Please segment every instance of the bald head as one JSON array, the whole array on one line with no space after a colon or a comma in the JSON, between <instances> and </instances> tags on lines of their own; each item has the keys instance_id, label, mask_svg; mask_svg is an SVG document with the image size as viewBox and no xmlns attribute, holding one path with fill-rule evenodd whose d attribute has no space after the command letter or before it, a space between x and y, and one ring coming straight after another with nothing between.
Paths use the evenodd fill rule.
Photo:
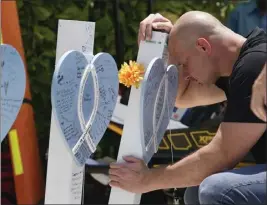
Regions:
<instances>
[{"instance_id":1,"label":"bald head","mask_svg":"<svg viewBox=\"0 0 267 205\"><path fill-rule=\"evenodd\" d=\"M224 28L224 25L216 18L210 14L206 13L207 12L195 11L191 11L182 15L176 22L170 34L170 37L173 36L187 44L191 44L194 40L200 37L207 37L214 34L218 32L218 30Z\"/></svg>"},{"instance_id":2,"label":"bald head","mask_svg":"<svg viewBox=\"0 0 267 205\"><path fill-rule=\"evenodd\" d=\"M220 76L227 76L231 71L233 64L239 54L239 50L242 46L245 40L243 37L235 33L225 26L216 18L210 14L199 11L190 11L181 16L176 22L171 31L169 37L168 47L169 53L169 61L171 64L182 65L183 70L188 73L189 76L201 83L207 83L214 82Z\"/></svg>"}]
</instances>

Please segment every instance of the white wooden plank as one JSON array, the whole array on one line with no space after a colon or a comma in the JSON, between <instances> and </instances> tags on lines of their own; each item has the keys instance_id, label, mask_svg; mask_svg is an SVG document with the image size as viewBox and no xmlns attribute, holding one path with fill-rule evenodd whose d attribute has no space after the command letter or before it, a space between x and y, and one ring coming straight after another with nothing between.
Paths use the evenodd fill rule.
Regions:
<instances>
[{"instance_id":1,"label":"white wooden plank","mask_svg":"<svg viewBox=\"0 0 267 205\"><path fill-rule=\"evenodd\" d=\"M54 115L53 111L52 109L50 135L47 170L47 175L45 199L45 204L81 204L84 172L84 167L78 167L67 148ZM57 45L56 54L56 64L64 53L70 50L76 50L84 53L85 54L93 54L95 23L93 22L89 22L66 20L59 20L58 27Z\"/></svg>"},{"instance_id":2,"label":"white wooden plank","mask_svg":"<svg viewBox=\"0 0 267 205\"><path fill-rule=\"evenodd\" d=\"M128 105L124 121L124 126L118 155L117 162L123 162L122 156L131 155L140 158L144 158L144 154L143 149L141 143L141 136L140 129L141 131L140 122L140 104L141 90L131 86L131 91ZM153 32L151 41L142 41L140 44L137 60L138 63L142 63L146 69L148 65L153 58L158 57L165 58L166 50L165 43L167 39L167 34L158 32ZM110 195L109 204L140 204L141 194L136 194L117 188L112 187Z\"/></svg>"}]
</instances>

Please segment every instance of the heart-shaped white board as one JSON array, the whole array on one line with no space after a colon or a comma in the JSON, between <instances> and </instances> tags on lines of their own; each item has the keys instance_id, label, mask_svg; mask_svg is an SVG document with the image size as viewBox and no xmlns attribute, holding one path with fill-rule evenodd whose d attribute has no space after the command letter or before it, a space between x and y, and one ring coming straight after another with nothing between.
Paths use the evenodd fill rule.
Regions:
<instances>
[{"instance_id":1,"label":"heart-shaped white board","mask_svg":"<svg viewBox=\"0 0 267 205\"><path fill-rule=\"evenodd\" d=\"M26 77L23 60L21 59L20 55L17 50L13 47L9 45L5 44L0 44L0 56L1 78L1 143L11 128L16 119L22 105L25 93L26 81Z\"/></svg>"},{"instance_id":2,"label":"heart-shaped white board","mask_svg":"<svg viewBox=\"0 0 267 205\"><path fill-rule=\"evenodd\" d=\"M56 118L61 129L68 148L79 166L83 166L95 150L97 145L103 136L108 126L115 107L118 93L119 82L118 81L118 72L116 64L112 56L106 53L100 53L93 57L92 61L88 62L86 58L81 52L75 51L69 51L61 57L56 67L53 78L52 89L52 104Z\"/></svg>"},{"instance_id":3,"label":"heart-shaped white board","mask_svg":"<svg viewBox=\"0 0 267 205\"><path fill-rule=\"evenodd\" d=\"M144 150L144 160L147 164L157 150L166 130L171 117L172 111L175 103L175 99L177 94L178 78L178 73L176 67L172 65L167 68L165 68L163 59L158 58L154 58L148 66L146 71L141 89L141 118L140 120L141 126L142 146Z\"/></svg>"},{"instance_id":4,"label":"heart-shaped white board","mask_svg":"<svg viewBox=\"0 0 267 205\"><path fill-rule=\"evenodd\" d=\"M165 133L172 115L173 109L175 105L176 95L177 97L178 81L178 72L177 68L173 65L171 65L167 67L167 72L165 76L165 86L162 86L163 93L159 95L159 98L161 98L165 95L165 110L164 112L162 107L161 104L162 103L158 103L156 110L157 111L156 113L160 111L160 110L163 111L162 116L161 121L157 123L158 127L157 128L157 145L156 149L158 149L158 147ZM166 88L165 92L164 92L163 88ZM156 115L156 119L158 119L157 114ZM161 100L158 101L161 102ZM167 89L166 87L167 84Z\"/></svg>"}]
</instances>

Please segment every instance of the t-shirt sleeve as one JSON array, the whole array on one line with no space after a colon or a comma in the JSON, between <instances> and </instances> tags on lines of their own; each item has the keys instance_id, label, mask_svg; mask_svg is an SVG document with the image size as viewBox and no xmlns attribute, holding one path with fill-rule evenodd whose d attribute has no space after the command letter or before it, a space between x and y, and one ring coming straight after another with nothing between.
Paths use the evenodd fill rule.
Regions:
<instances>
[{"instance_id":1,"label":"t-shirt sleeve","mask_svg":"<svg viewBox=\"0 0 267 205\"><path fill-rule=\"evenodd\" d=\"M229 95L227 103L227 107L223 121L224 122L262 123L265 123L258 118L252 111L250 107L251 102L252 88L254 82L260 73L264 65L266 57L266 53L262 52L253 52L246 55L246 57L241 60L235 68L234 71L233 76L230 80L230 86Z\"/></svg>"}]
</instances>

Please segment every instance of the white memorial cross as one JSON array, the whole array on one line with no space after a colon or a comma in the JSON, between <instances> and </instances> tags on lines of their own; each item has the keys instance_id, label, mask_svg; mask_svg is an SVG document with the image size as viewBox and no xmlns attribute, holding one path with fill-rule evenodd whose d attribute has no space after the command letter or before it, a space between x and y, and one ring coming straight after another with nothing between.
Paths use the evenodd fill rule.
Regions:
<instances>
[{"instance_id":1,"label":"white memorial cross","mask_svg":"<svg viewBox=\"0 0 267 205\"><path fill-rule=\"evenodd\" d=\"M25 93L26 83L26 77L23 60L22 60L20 55L16 49L10 45L6 44L0 44L0 65L1 71L0 69L1 83L1 123L0 127L1 131L1 143L11 128L15 121L22 105Z\"/></svg>"},{"instance_id":2,"label":"white memorial cross","mask_svg":"<svg viewBox=\"0 0 267 205\"><path fill-rule=\"evenodd\" d=\"M119 83L117 66L112 56L106 53L99 53L93 57L94 28L95 24L91 22L72 21L60 20L59 22L56 67L53 77L51 90L52 112L49 152L45 204L81 204L84 176L84 167L86 162L96 150L97 146L104 134L110 122L117 99Z\"/></svg>"},{"instance_id":3,"label":"white memorial cross","mask_svg":"<svg viewBox=\"0 0 267 205\"><path fill-rule=\"evenodd\" d=\"M153 32L151 41L142 41L140 44L137 60L137 62L143 64L145 68L145 73L144 78L139 88L131 87L131 91L128 105L124 121L123 133L122 136L117 160L119 163L123 161L122 157L131 155L143 159L147 164L155 152L157 152L158 146L161 141L169 123L174 105L177 92L178 80L178 73L176 67L172 65L166 67L166 57L167 52L166 48L167 34L159 32ZM140 204L141 194L137 194L113 187L110 194L109 204Z\"/></svg>"}]
</instances>

